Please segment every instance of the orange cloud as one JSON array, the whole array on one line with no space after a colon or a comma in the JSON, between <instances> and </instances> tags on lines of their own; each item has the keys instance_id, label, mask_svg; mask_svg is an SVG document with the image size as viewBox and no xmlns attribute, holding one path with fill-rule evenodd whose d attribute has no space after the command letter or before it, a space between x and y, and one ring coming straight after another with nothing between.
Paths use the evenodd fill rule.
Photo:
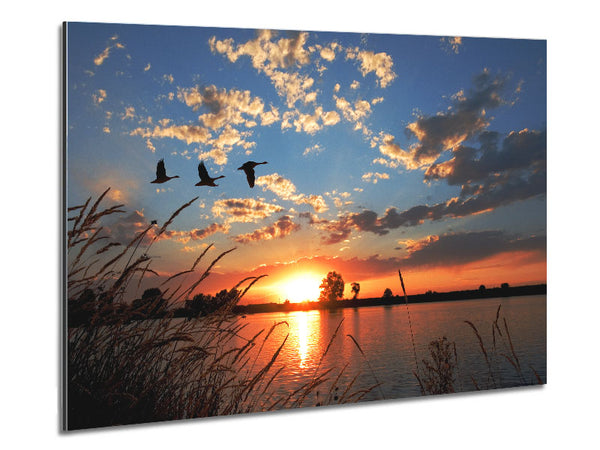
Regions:
<instances>
[{"instance_id":1,"label":"orange cloud","mask_svg":"<svg viewBox=\"0 0 600 450\"><path fill-rule=\"evenodd\" d=\"M377 78L377 83L383 88L387 87L395 78L397 76L393 70L393 60L386 52L376 53L369 51L359 50L358 47L346 49L346 59L355 59L359 61L361 74L365 77L369 73L374 72Z\"/></svg>"},{"instance_id":2,"label":"orange cloud","mask_svg":"<svg viewBox=\"0 0 600 450\"><path fill-rule=\"evenodd\" d=\"M215 201L212 208L212 212L215 217L221 217L225 216L227 223L240 222L248 223L257 221L263 219L283 210L281 206L249 198L242 199L240 198L233 198L229 199L223 199Z\"/></svg>"},{"instance_id":3,"label":"orange cloud","mask_svg":"<svg viewBox=\"0 0 600 450\"><path fill-rule=\"evenodd\" d=\"M368 182L375 184L377 184L378 180L383 179L389 179L389 174L385 173L373 172L369 172L362 175L362 180Z\"/></svg>"},{"instance_id":4,"label":"orange cloud","mask_svg":"<svg viewBox=\"0 0 600 450\"><path fill-rule=\"evenodd\" d=\"M256 185L261 186L264 191L270 190L283 200L288 200L293 202L296 204L308 204L317 212L325 212L328 208L322 196L314 194L310 195L300 194L302 193L296 194L296 187L290 180L283 177L276 173L258 177L256 181Z\"/></svg>"},{"instance_id":5,"label":"orange cloud","mask_svg":"<svg viewBox=\"0 0 600 450\"><path fill-rule=\"evenodd\" d=\"M204 127L196 125L185 125L177 126L173 125L168 127L162 127L157 126L152 129L148 128L137 128L130 132L130 136L138 135L144 138L174 138L186 142L187 144L196 143L200 143L207 144L211 137L211 134L209 130Z\"/></svg>"},{"instance_id":6,"label":"orange cloud","mask_svg":"<svg viewBox=\"0 0 600 450\"><path fill-rule=\"evenodd\" d=\"M103 89L98 89L92 96L93 102L98 105L104 101L106 99L107 95L106 91Z\"/></svg>"},{"instance_id":7,"label":"orange cloud","mask_svg":"<svg viewBox=\"0 0 600 450\"><path fill-rule=\"evenodd\" d=\"M249 56L254 68L268 76L280 95L286 97L288 106L292 107L295 102L309 94L309 90L315 81L310 77L293 72L282 70L307 65L310 61L309 51L304 47L309 33L299 33L294 37L274 40L276 33L269 30L261 30L256 38L235 46L233 39L217 40L215 35L208 40L211 51L226 55L231 62L235 62L242 56Z\"/></svg>"},{"instance_id":8,"label":"orange cloud","mask_svg":"<svg viewBox=\"0 0 600 450\"><path fill-rule=\"evenodd\" d=\"M299 229L300 225L293 222L291 217L286 215L279 218L276 222L271 225L263 227L250 233L240 235L235 237L235 241L241 243L245 243L282 238Z\"/></svg>"},{"instance_id":9,"label":"orange cloud","mask_svg":"<svg viewBox=\"0 0 600 450\"><path fill-rule=\"evenodd\" d=\"M109 45L97 56L93 59L94 65L98 66L102 65L109 56L112 48L124 49L125 47L122 43L116 42L117 36L114 36L109 39L114 43Z\"/></svg>"},{"instance_id":10,"label":"orange cloud","mask_svg":"<svg viewBox=\"0 0 600 450\"><path fill-rule=\"evenodd\" d=\"M450 53L459 54L460 48L463 44L462 37L455 36L457 37L444 37L440 38L440 40L442 47L446 52Z\"/></svg>"},{"instance_id":11,"label":"orange cloud","mask_svg":"<svg viewBox=\"0 0 600 450\"><path fill-rule=\"evenodd\" d=\"M260 98L251 96L250 91L242 91L235 89L228 90L224 89L219 90L216 86L211 85L203 88L197 86L189 89L180 89L178 93L178 98L194 110L198 110L202 106L208 108L210 112L199 116L199 120L207 127L213 129L223 128L226 125L246 124L248 120L247 116L254 118L263 114L264 108L264 103ZM269 118L273 118L272 113Z\"/></svg>"},{"instance_id":12,"label":"orange cloud","mask_svg":"<svg viewBox=\"0 0 600 450\"><path fill-rule=\"evenodd\" d=\"M230 231L230 224L221 224L213 223L210 225L202 229L194 229L189 232L190 236L192 240L201 240L209 236L219 232L226 234Z\"/></svg>"}]
</instances>

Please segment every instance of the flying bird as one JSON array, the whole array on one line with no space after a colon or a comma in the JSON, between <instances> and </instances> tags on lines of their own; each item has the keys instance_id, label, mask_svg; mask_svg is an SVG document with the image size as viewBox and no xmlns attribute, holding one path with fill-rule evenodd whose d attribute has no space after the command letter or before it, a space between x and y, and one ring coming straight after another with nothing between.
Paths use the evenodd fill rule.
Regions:
<instances>
[{"instance_id":1,"label":"flying bird","mask_svg":"<svg viewBox=\"0 0 600 450\"><path fill-rule=\"evenodd\" d=\"M253 161L248 161L236 170L242 170L245 172L249 186L252 188L254 187L255 179L255 174L254 169L257 165L266 164L267 164L267 161L258 163Z\"/></svg>"},{"instance_id":2,"label":"flying bird","mask_svg":"<svg viewBox=\"0 0 600 450\"><path fill-rule=\"evenodd\" d=\"M166 171L164 163L164 159L160 159L158 163L157 162L156 175L156 179L150 182L153 183L160 184L168 181L175 178L179 178L179 176L177 175L170 177L166 175Z\"/></svg>"},{"instance_id":3,"label":"flying bird","mask_svg":"<svg viewBox=\"0 0 600 450\"><path fill-rule=\"evenodd\" d=\"M213 182L221 178L225 177L222 175L215 178L210 177L205 166L204 162L200 162L198 166L198 171L200 179L200 182L196 183L195 186L210 186L214 187L219 186Z\"/></svg>"}]
</instances>

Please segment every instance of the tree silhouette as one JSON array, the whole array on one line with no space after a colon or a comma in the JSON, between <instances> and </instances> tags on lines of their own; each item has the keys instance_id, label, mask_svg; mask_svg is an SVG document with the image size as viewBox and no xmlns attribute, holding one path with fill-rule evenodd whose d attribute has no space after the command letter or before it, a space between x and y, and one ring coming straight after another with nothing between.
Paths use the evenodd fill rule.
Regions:
<instances>
[{"instance_id":1,"label":"tree silhouette","mask_svg":"<svg viewBox=\"0 0 600 450\"><path fill-rule=\"evenodd\" d=\"M353 295L353 299L356 299L358 296L360 289L360 284L357 282L352 282L351 285L352 286L351 288Z\"/></svg>"},{"instance_id":2,"label":"tree silhouette","mask_svg":"<svg viewBox=\"0 0 600 450\"><path fill-rule=\"evenodd\" d=\"M327 274L327 277L323 279L320 286L320 290L319 301L324 302L334 302L337 300L342 298L344 289L344 282L341 275L335 272L336 271L332 271Z\"/></svg>"},{"instance_id":3,"label":"tree silhouette","mask_svg":"<svg viewBox=\"0 0 600 450\"><path fill-rule=\"evenodd\" d=\"M164 312L168 302L162 297L163 294L159 288L151 288L144 291L141 298L133 300L132 304L132 308L143 315L149 317Z\"/></svg>"},{"instance_id":4,"label":"tree silhouette","mask_svg":"<svg viewBox=\"0 0 600 450\"><path fill-rule=\"evenodd\" d=\"M228 289L223 289L213 296L208 294L196 294L192 300L186 300L186 308L193 317L209 315L217 311L229 311L237 303L240 293L237 289L226 290Z\"/></svg>"},{"instance_id":5,"label":"tree silhouette","mask_svg":"<svg viewBox=\"0 0 600 450\"><path fill-rule=\"evenodd\" d=\"M390 298L394 295L393 294L390 288L386 288L384 291L383 296L381 297L388 299L386 298Z\"/></svg>"}]
</instances>

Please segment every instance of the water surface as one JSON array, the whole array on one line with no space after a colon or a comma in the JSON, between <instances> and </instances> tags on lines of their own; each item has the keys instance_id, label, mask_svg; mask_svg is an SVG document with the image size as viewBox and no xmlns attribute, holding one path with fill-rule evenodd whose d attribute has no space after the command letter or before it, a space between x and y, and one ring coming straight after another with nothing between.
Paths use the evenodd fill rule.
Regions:
<instances>
[{"instance_id":1,"label":"water surface","mask_svg":"<svg viewBox=\"0 0 600 450\"><path fill-rule=\"evenodd\" d=\"M353 389L365 389L381 384L364 396L367 400L396 398L421 395L419 384L414 374L418 363L421 371L424 359L431 359L428 346L431 341L445 336L450 342L455 343L458 363L454 386L456 391L508 387L537 383L539 378L546 383L546 295L417 304L402 305L254 314L240 319L248 325L245 330L249 335L280 323L273 331L260 354L254 367L264 367L289 333L273 370L284 367L273 384L277 394L286 395L313 379L316 373L332 368L330 380L341 373L339 386L345 386L355 378ZM465 320L472 322L478 330L488 357L487 362L475 333ZM499 323L502 336L492 330L499 304L501 306ZM511 350L505 329L504 317L514 346ZM328 390L327 385L322 385L321 395ZM359 345L359 349L348 335L352 336ZM308 403L319 401L315 396ZM493 352L495 338L497 348Z\"/></svg>"}]
</instances>

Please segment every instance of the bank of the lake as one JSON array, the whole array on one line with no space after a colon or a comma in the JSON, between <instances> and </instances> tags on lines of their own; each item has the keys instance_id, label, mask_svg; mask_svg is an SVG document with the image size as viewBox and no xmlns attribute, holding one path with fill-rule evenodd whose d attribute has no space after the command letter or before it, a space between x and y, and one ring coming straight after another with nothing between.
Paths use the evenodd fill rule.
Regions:
<instances>
[{"instance_id":1,"label":"bank of the lake","mask_svg":"<svg viewBox=\"0 0 600 450\"><path fill-rule=\"evenodd\" d=\"M507 286L488 288L482 288L474 290L460 290L441 293L435 292L429 292L421 294L408 295L405 300L405 296L393 295L388 297L370 298L344 299L333 303L313 301L308 301L296 303L291 302L277 303L263 303L240 305L234 307L233 312L239 314L250 314L274 312L306 311L315 310L380 306L404 304L407 300L409 304L487 299L536 295L546 295L547 289L547 284L539 284L513 287Z\"/></svg>"}]
</instances>

